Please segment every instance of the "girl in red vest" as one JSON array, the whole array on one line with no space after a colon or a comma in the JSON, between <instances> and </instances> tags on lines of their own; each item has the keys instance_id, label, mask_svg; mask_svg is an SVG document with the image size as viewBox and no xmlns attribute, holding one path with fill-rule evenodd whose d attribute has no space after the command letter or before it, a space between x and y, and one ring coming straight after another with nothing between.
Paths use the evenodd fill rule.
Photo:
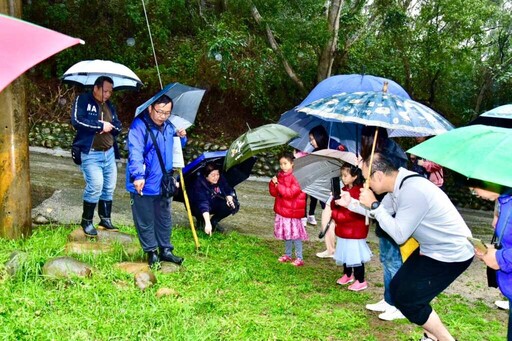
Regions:
<instances>
[{"instance_id":1,"label":"girl in red vest","mask_svg":"<svg viewBox=\"0 0 512 341\"><path fill-rule=\"evenodd\" d=\"M277 239L285 241L285 254L278 259L282 263L290 262L295 266L300 266L304 265L302 250L302 241L308 239L307 233L301 219L304 215L306 204L306 195L302 191L299 183L293 174L293 155L290 153L284 153L279 159L281 171L269 181L269 192L275 198L274 211L276 214L275 219L274 234ZM295 244L295 252L296 258L292 260L292 248Z\"/></svg>"},{"instance_id":2,"label":"girl in red vest","mask_svg":"<svg viewBox=\"0 0 512 341\"><path fill-rule=\"evenodd\" d=\"M339 205L330 197L330 204L326 205L326 210L331 211L324 213L335 221L335 233L337 237L336 248L334 256L337 265L343 265L343 276L337 280L337 284L344 285L352 283L347 289L354 291L360 291L366 289L368 285L364 278L364 263L370 261L372 254L366 242L369 229L365 222L365 216L350 211L346 208ZM341 176L344 186L342 191L348 191L353 198L358 199L363 182L363 177L361 171L358 167L346 164L341 169Z\"/></svg>"}]
</instances>

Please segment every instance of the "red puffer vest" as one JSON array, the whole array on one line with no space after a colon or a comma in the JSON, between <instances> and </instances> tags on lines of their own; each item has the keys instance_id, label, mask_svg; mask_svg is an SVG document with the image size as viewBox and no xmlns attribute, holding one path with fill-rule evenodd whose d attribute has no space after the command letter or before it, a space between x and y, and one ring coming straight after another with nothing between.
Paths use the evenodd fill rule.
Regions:
<instances>
[{"instance_id":1,"label":"red puffer vest","mask_svg":"<svg viewBox=\"0 0 512 341\"><path fill-rule=\"evenodd\" d=\"M336 236L347 239L364 239L367 237L370 227L365 225L365 216L353 212L344 207L335 205L334 200L331 202L332 216L336 224L335 231ZM349 192L352 198L359 199L361 186L354 186L350 189L344 186L343 190Z\"/></svg>"},{"instance_id":2,"label":"red puffer vest","mask_svg":"<svg viewBox=\"0 0 512 341\"><path fill-rule=\"evenodd\" d=\"M285 173L280 170L277 176L278 182L277 186L270 180L269 187L269 191L272 196L275 197L274 212L286 218L301 218L305 217L306 198L306 194L302 192L300 185L292 172Z\"/></svg>"}]
</instances>

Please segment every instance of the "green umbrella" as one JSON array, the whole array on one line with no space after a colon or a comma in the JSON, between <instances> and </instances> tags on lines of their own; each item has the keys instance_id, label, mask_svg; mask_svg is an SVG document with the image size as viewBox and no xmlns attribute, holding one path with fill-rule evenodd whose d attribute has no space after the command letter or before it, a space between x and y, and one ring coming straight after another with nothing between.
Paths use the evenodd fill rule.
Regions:
<instances>
[{"instance_id":1,"label":"green umbrella","mask_svg":"<svg viewBox=\"0 0 512 341\"><path fill-rule=\"evenodd\" d=\"M226 171L233 166L242 162L264 150L287 143L298 135L294 130L279 124L268 124L250 130L239 137L232 143L228 150L225 160L224 167Z\"/></svg>"},{"instance_id":2,"label":"green umbrella","mask_svg":"<svg viewBox=\"0 0 512 341\"><path fill-rule=\"evenodd\" d=\"M510 170L512 163L512 129L480 125L474 125L455 129L432 138L408 150L412 154L417 155L451 169L470 178L497 183L505 186L512 187L512 174Z\"/></svg>"}]
</instances>

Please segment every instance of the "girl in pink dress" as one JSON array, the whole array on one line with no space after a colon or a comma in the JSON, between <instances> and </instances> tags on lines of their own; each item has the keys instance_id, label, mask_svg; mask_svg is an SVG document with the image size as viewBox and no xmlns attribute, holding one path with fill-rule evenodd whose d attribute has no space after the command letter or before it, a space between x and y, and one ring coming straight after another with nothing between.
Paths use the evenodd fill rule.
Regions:
<instances>
[{"instance_id":1,"label":"girl in pink dress","mask_svg":"<svg viewBox=\"0 0 512 341\"><path fill-rule=\"evenodd\" d=\"M285 241L285 254L278 259L282 263L290 262L295 266L300 266L304 265L302 250L302 241L308 239L307 233L301 219L304 215L306 204L306 195L302 191L299 183L293 174L293 155L290 153L285 153L280 156L279 161L281 170L277 175L273 177L269 183L269 192L275 198L274 211L276 214L275 219L274 234L277 239ZM292 247L295 246L295 254L296 258L292 260Z\"/></svg>"}]
</instances>

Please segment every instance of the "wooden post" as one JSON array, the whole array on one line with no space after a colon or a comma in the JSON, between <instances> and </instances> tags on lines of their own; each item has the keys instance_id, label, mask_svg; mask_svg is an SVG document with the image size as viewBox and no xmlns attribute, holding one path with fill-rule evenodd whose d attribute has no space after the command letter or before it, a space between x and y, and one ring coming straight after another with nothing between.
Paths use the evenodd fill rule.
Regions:
<instances>
[{"instance_id":1,"label":"wooden post","mask_svg":"<svg viewBox=\"0 0 512 341\"><path fill-rule=\"evenodd\" d=\"M16 239L30 236L32 231L31 214L31 190L30 183L28 137L29 129L25 93L22 79L17 79L0 92L0 237L11 239ZM21 17L22 0L0 0L0 13L17 17Z\"/></svg>"}]
</instances>

